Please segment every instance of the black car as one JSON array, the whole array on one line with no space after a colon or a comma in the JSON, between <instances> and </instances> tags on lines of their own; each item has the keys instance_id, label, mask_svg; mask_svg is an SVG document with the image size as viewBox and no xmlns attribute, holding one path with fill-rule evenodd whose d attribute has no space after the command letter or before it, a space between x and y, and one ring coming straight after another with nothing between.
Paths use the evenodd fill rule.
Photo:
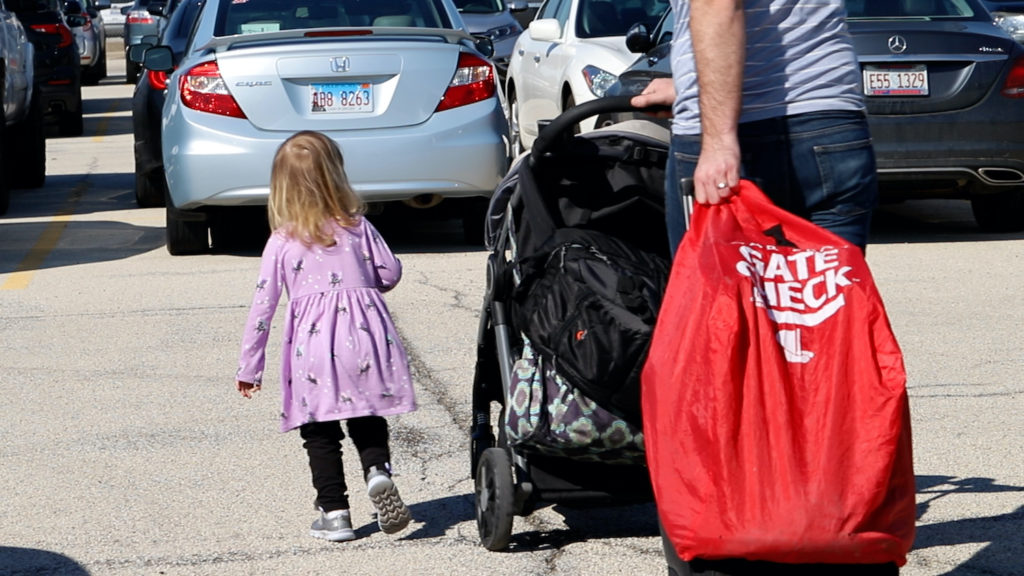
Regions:
<instances>
[{"instance_id":1,"label":"black car","mask_svg":"<svg viewBox=\"0 0 1024 576\"><path fill-rule=\"evenodd\" d=\"M137 204L141 207L164 206L166 186L163 168L161 138L161 116L166 93L166 84L170 74L163 71L144 70L133 93L132 112L135 165L135 193ZM171 47L175 66L180 61L187 39L204 0L182 0L173 12L157 43ZM152 38L148 37L134 47L129 57L137 62L141 61L144 51Z\"/></svg>"},{"instance_id":2,"label":"black car","mask_svg":"<svg viewBox=\"0 0 1024 576\"><path fill-rule=\"evenodd\" d=\"M63 0L7 0L6 4L22 23L35 49L35 86L40 92L47 126L55 128L60 136L75 136L83 134L80 56L71 28L75 21L69 23L65 16ZM68 12L81 13L81 7L76 0L69 0L68 5L74 4Z\"/></svg>"},{"instance_id":3,"label":"black car","mask_svg":"<svg viewBox=\"0 0 1024 576\"><path fill-rule=\"evenodd\" d=\"M969 199L978 226L988 232L1015 232L1024 230L1024 124L1024 47L998 25L980 0L847 0L848 24L861 69L863 89L878 166L881 202L889 203L915 199L946 198ZM610 94L638 94L653 77L670 76L669 46L672 24L663 24L652 33L634 27L626 41L636 51L648 51L624 72ZM626 119L621 117L600 119L606 123Z\"/></svg>"}]
</instances>

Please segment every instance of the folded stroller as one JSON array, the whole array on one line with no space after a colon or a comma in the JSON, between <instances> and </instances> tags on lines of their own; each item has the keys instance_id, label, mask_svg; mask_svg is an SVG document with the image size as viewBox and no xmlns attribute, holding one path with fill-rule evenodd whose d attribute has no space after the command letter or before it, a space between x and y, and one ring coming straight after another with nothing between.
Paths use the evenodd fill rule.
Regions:
<instances>
[{"instance_id":1,"label":"folded stroller","mask_svg":"<svg viewBox=\"0 0 1024 576\"><path fill-rule=\"evenodd\" d=\"M505 550L511 539L513 516L528 516L541 502L571 506L604 506L648 502L653 499L643 446L639 378L670 265L664 217L664 171L668 150L668 131L650 120L632 120L582 134L573 134L579 121L598 114L634 110L625 96L591 101L566 111L543 128L531 151L518 158L493 195L485 223L485 240L488 250L486 291L480 321L472 400L471 469L475 484L477 523L482 544L490 550Z\"/></svg>"}]
</instances>

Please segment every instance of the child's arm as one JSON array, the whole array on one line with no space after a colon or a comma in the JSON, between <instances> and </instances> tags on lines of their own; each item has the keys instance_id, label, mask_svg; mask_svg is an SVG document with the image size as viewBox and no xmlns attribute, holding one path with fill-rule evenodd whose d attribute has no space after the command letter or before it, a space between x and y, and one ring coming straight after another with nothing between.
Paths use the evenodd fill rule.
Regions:
<instances>
[{"instance_id":1,"label":"child's arm","mask_svg":"<svg viewBox=\"0 0 1024 576\"><path fill-rule=\"evenodd\" d=\"M367 220L366 222L369 238L369 244L372 258L377 276L377 287L382 292L386 292L394 288L400 280L402 275L402 265L380 234Z\"/></svg>"},{"instance_id":2,"label":"child's arm","mask_svg":"<svg viewBox=\"0 0 1024 576\"><path fill-rule=\"evenodd\" d=\"M271 323L284 287L283 273L281 263L281 249L284 243L280 236L272 235L268 241L263 252L260 270L250 310L242 338L242 346L236 378L236 388L246 397L250 397L249 391L256 389L261 385L265 360L265 350L269 335Z\"/></svg>"}]
</instances>

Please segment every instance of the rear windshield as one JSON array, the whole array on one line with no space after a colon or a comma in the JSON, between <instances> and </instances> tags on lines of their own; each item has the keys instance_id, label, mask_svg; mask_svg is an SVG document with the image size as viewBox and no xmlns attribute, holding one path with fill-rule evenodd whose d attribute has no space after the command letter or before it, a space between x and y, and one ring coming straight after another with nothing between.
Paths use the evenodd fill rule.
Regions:
<instances>
[{"instance_id":1,"label":"rear windshield","mask_svg":"<svg viewBox=\"0 0 1024 576\"><path fill-rule=\"evenodd\" d=\"M221 36L325 27L407 27L452 28L452 24L440 0L232 0L221 2L214 35Z\"/></svg>"},{"instance_id":2,"label":"rear windshield","mask_svg":"<svg viewBox=\"0 0 1024 576\"><path fill-rule=\"evenodd\" d=\"M967 0L846 0L846 9L850 18L913 18L936 19L974 19L987 18L982 11L977 9L975 4Z\"/></svg>"},{"instance_id":3,"label":"rear windshield","mask_svg":"<svg viewBox=\"0 0 1024 576\"><path fill-rule=\"evenodd\" d=\"M484 14L503 12L505 8L505 3L501 0L454 0L454 3L459 12L463 13Z\"/></svg>"}]
</instances>

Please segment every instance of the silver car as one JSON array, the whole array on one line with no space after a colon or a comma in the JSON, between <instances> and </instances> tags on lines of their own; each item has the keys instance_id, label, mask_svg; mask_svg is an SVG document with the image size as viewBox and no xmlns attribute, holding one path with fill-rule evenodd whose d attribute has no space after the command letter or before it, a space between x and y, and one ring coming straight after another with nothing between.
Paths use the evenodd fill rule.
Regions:
<instances>
[{"instance_id":1,"label":"silver car","mask_svg":"<svg viewBox=\"0 0 1024 576\"><path fill-rule=\"evenodd\" d=\"M340 145L352 185L374 207L402 204L408 207L447 211L462 216L467 236L481 244L486 201L507 169L506 122L502 111L489 39L471 37L451 0L207 0L180 63L169 80L162 122L162 151L168 190L166 242L170 254L200 253L230 242L240 208L266 205L272 159L280 143L296 131L308 129L324 132ZM150 70L171 70L170 48L157 46L145 51L144 64Z\"/></svg>"}]
</instances>

